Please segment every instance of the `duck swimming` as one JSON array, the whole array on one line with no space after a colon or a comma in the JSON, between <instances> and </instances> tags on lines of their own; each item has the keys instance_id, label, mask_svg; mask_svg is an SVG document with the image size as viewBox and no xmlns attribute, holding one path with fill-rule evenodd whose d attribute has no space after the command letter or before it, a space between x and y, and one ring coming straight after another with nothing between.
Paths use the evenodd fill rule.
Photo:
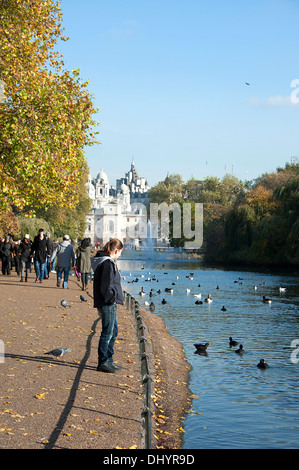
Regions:
<instances>
[{"instance_id":1,"label":"duck swimming","mask_svg":"<svg viewBox=\"0 0 299 470\"><path fill-rule=\"evenodd\" d=\"M268 368L269 367L267 363L266 364L264 359L260 359L260 361L257 365L257 367L264 369Z\"/></svg>"},{"instance_id":2,"label":"duck swimming","mask_svg":"<svg viewBox=\"0 0 299 470\"><path fill-rule=\"evenodd\" d=\"M224 312L228 310L225 308L225 307L224 305L221 309L221 311L225 311Z\"/></svg>"},{"instance_id":3,"label":"duck swimming","mask_svg":"<svg viewBox=\"0 0 299 470\"><path fill-rule=\"evenodd\" d=\"M144 288L142 286L140 293L139 291L139 295L143 296L147 294L144 292Z\"/></svg>"},{"instance_id":4,"label":"duck swimming","mask_svg":"<svg viewBox=\"0 0 299 470\"><path fill-rule=\"evenodd\" d=\"M243 346L241 343L239 349L235 351L235 352L239 354L243 354L245 352L243 348Z\"/></svg>"},{"instance_id":5,"label":"duck swimming","mask_svg":"<svg viewBox=\"0 0 299 470\"><path fill-rule=\"evenodd\" d=\"M238 342L233 340L231 336L229 339L229 343L230 347L235 346L239 345L238 344Z\"/></svg>"},{"instance_id":6,"label":"duck swimming","mask_svg":"<svg viewBox=\"0 0 299 470\"><path fill-rule=\"evenodd\" d=\"M173 293L173 288L165 288L165 292Z\"/></svg>"},{"instance_id":7,"label":"duck swimming","mask_svg":"<svg viewBox=\"0 0 299 470\"><path fill-rule=\"evenodd\" d=\"M196 346L197 352L206 352L207 348L209 345L208 341L207 343L203 344L199 343L194 344L195 348Z\"/></svg>"},{"instance_id":8,"label":"duck swimming","mask_svg":"<svg viewBox=\"0 0 299 470\"><path fill-rule=\"evenodd\" d=\"M209 293L207 298L205 298L205 302L207 303L211 303L213 301L211 297L211 293L210 295Z\"/></svg>"},{"instance_id":9,"label":"duck swimming","mask_svg":"<svg viewBox=\"0 0 299 470\"><path fill-rule=\"evenodd\" d=\"M167 302L164 298L161 303L164 304L168 303Z\"/></svg>"},{"instance_id":10,"label":"duck swimming","mask_svg":"<svg viewBox=\"0 0 299 470\"><path fill-rule=\"evenodd\" d=\"M263 303L268 303L269 304L273 301L269 298L265 298L267 297L263 296L263 301L262 299Z\"/></svg>"}]
</instances>

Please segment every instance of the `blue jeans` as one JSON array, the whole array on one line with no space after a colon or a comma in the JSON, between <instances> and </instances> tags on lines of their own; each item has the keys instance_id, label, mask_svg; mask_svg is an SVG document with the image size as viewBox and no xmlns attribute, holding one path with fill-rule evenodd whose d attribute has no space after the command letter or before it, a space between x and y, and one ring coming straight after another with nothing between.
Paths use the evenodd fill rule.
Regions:
<instances>
[{"instance_id":1,"label":"blue jeans","mask_svg":"<svg viewBox=\"0 0 299 470\"><path fill-rule=\"evenodd\" d=\"M106 363L113 363L114 344L118 334L117 316L116 315L117 307L116 303L112 305L105 305L97 309L102 316L102 330L99 342L98 349L98 359L99 365Z\"/></svg>"},{"instance_id":2,"label":"blue jeans","mask_svg":"<svg viewBox=\"0 0 299 470\"><path fill-rule=\"evenodd\" d=\"M35 266L36 278L42 281L44 277L45 273L46 263L42 263L37 261L34 262Z\"/></svg>"},{"instance_id":3,"label":"blue jeans","mask_svg":"<svg viewBox=\"0 0 299 470\"><path fill-rule=\"evenodd\" d=\"M70 269L71 268L62 268L58 267L57 274L57 280L61 280L62 278L62 272L64 273L63 286L63 288L67 288L69 275Z\"/></svg>"}]
</instances>

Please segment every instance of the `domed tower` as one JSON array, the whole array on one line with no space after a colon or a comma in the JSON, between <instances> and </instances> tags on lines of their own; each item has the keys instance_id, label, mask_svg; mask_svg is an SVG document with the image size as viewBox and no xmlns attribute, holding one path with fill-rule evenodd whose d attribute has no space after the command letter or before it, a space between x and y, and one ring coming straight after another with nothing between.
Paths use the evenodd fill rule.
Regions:
<instances>
[{"instance_id":1,"label":"domed tower","mask_svg":"<svg viewBox=\"0 0 299 470\"><path fill-rule=\"evenodd\" d=\"M95 198L95 187L93 183L93 180L91 174L89 174L87 183L86 184L88 198L89 197L93 202Z\"/></svg>"},{"instance_id":2,"label":"domed tower","mask_svg":"<svg viewBox=\"0 0 299 470\"><path fill-rule=\"evenodd\" d=\"M123 182L121 185L120 192L120 198L123 202L124 205L126 209L124 210L129 210L130 208L130 191L128 186Z\"/></svg>"},{"instance_id":3,"label":"domed tower","mask_svg":"<svg viewBox=\"0 0 299 470\"><path fill-rule=\"evenodd\" d=\"M95 193L96 191L95 197L101 199L109 199L109 182L107 174L101 169L100 173L97 175Z\"/></svg>"}]
</instances>

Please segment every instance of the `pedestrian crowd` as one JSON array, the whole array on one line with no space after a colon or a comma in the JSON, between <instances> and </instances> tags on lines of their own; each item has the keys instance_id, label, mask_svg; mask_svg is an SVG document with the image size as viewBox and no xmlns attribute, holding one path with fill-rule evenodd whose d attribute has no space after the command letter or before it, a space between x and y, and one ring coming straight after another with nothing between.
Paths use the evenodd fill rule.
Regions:
<instances>
[{"instance_id":1,"label":"pedestrian crowd","mask_svg":"<svg viewBox=\"0 0 299 470\"><path fill-rule=\"evenodd\" d=\"M63 240L60 243L56 240L52 240L50 233L41 228L36 236L31 240L29 234L25 234L23 238L15 240L8 235L0 239L0 260L2 264L2 275L10 275L13 267L20 278L20 282L28 282L29 274L35 272L35 283L42 283L50 277L50 273L55 273L57 277L57 287L68 288L68 281L70 270L73 268L77 276L82 282L82 290L86 290L88 285L88 281L92 272L91 257L95 250L92 248L90 238L83 239L76 251L67 234L63 236Z\"/></svg>"},{"instance_id":2,"label":"pedestrian crowd","mask_svg":"<svg viewBox=\"0 0 299 470\"><path fill-rule=\"evenodd\" d=\"M113 361L114 345L118 335L117 312L117 304L123 305L124 301L120 275L116 262L121 255L123 248L122 242L118 239L112 239L106 243L102 250L97 251L96 255L94 256L90 238L84 238L76 251L71 243L69 235L64 235L62 242L52 241L49 232L45 233L42 227L31 242L29 234L25 234L23 240L13 241L12 237L7 236L0 240L0 258L2 262L2 275L10 275L13 265L21 282L27 282L33 266L35 273L35 283L43 283L44 279L49 279L50 273L56 273L57 279L57 287L68 288L68 280L70 271L73 266L78 279L82 281L82 290L87 290L90 273L94 271L93 295L94 303L102 320L102 330L98 347L98 362L97 371L109 373L115 373L122 368ZM90 262L92 257L94 262Z\"/></svg>"}]
</instances>

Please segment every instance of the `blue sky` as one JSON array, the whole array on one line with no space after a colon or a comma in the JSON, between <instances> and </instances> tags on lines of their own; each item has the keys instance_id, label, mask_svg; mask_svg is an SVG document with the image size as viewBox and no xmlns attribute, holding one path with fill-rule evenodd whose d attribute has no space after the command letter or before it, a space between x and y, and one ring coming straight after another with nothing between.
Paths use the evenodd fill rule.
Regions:
<instances>
[{"instance_id":1,"label":"blue sky","mask_svg":"<svg viewBox=\"0 0 299 470\"><path fill-rule=\"evenodd\" d=\"M92 175L96 176L103 166L112 184L129 169L133 157L139 175L147 177L149 184L153 185L164 179L167 173L179 173L186 182L190 177L223 176L227 171L243 180L256 178L263 173L274 171L299 153L299 106L290 97L299 87L291 88L291 82L299 77L299 0L293 0L188 0L182 1L172 0L61 0L65 35L71 37L67 43L61 42L57 46L64 56L65 67L70 70L79 67L83 81L90 79L89 90L94 96L95 105L100 108L96 118L100 123L99 134L100 145L86 148L86 156Z\"/></svg>"}]
</instances>

